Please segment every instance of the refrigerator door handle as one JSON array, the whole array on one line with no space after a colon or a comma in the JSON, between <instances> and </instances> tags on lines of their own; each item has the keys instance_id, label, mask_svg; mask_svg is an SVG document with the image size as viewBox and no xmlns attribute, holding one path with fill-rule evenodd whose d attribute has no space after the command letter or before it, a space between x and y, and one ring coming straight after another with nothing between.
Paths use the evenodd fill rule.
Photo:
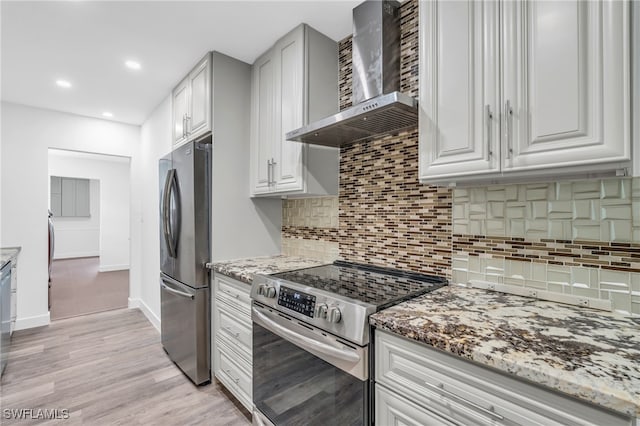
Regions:
<instances>
[{"instance_id":1,"label":"refrigerator door handle","mask_svg":"<svg viewBox=\"0 0 640 426\"><path fill-rule=\"evenodd\" d=\"M162 283L161 284L162 289L176 295L188 298L192 300L196 297L192 294L187 293L176 290L169 287L166 284Z\"/></svg>"},{"instance_id":2,"label":"refrigerator door handle","mask_svg":"<svg viewBox=\"0 0 640 426\"><path fill-rule=\"evenodd\" d=\"M174 253L173 257L177 259L177 248L179 239L181 219L181 212L182 208L181 203L178 185L176 169L171 169L171 183L170 188L169 199L174 198L176 208L175 213L175 217L173 217L169 227L173 253Z\"/></svg>"},{"instance_id":3,"label":"refrigerator door handle","mask_svg":"<svg viewBox=\"0 0 640 426\"><path fill-rule=\"evenodd\" d=\"M175 168L168 171L166 176L163 194L162 215L163 235L168 249L169 255L174 258L176 257L175 250L173 244L173 240L171 236L170 217L169 213L170 207L170 190L172 186L173 176L175 173Z\"/></svg>"}]
</instances>

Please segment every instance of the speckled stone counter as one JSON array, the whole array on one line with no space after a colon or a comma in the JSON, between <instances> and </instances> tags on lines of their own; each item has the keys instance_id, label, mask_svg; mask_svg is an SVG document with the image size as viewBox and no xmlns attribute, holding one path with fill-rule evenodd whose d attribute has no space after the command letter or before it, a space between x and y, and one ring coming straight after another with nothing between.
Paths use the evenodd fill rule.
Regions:
<instances>
[{"instance_id":1,"label":"speckled stone counter","mask_svg":"<svg viewBox=\"0 0 640 426\"><path fill-rule=\"evenodd\" d=\"M13 259L17 257L21 250L21 247L8 247L6 248L0 248L0 268L2 268L3 267Z\"/></svg>"},{"instance_id":2,"label":"speckled stone counter","mask_svg":"<svg viewBox=\"0 0 640 426\"><path fill-rule=\"evenodd\" d=\"M640 417L640 321L606 312L501 293L455 286L449 286L374 314L370 318L370 323L377 327L537 383L604 407L636 417Z\"/></svg>"},{"instance_id":3,"label":"speckled stone counter","mask_svg":"<svg viewBox=\"0 0 640 426\"><path fill-rule=\"evenodd\" d=\"M261 257L215 262L213 269L214 271L246 283L251 285L254 275L259 274L269 274L322 265L327 263L320 261L291 256L277 255L278 256Z\"/></svg>"}]
</instances>

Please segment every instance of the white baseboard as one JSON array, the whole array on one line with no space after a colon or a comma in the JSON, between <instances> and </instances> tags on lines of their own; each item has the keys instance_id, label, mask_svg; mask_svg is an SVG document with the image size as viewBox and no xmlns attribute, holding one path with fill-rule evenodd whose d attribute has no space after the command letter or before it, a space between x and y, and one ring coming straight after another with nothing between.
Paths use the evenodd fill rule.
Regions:
<instances>
[{"instance_id":1,"label":"white baseboard","mask_svg":"<svg viewBox=\"0 0 640 426\"><path fill-rule=\"evenodd\" d=\"M66 259L74 258L97 257L101 256L99 251L88 251L86 252L78 252L60 253L56 253L54 257L54 260Z\"/></svg>"},{"instance_id":2,"label":"white baseboard","mask_svg":"<svg viewBox=\"0 0 640 426\"><path fill-rule=\"evenodd\" d=\"M45 314L31 317L21 318L16 318L15 326L14 330L21 330L38 327L44 326L48 326L50 323L50 313L48 312Z\"/></svg>"},{"instance_id":3,"label":"white baseboard","mask_svg":"<svg viewBox=\"0 0 640 426\"><path fill-rule=\"evenodd\" d=\"M149 321L156 329L160 334L161 328L161 321L156 314L152 312L150 308L147 306L145 302L140 299L128 298L128 306L130 309L139 308L145 316Z\"/></svg>"},{"instance_id":4,"label":"white baseboard","mask_svg":"<svg viewBox=\"0 0 640 426\"><path fill-rule=\"evenodd\" d=\"M107 272L114 271L129 270L129 264L123 264L119 265L115 264L117 265L100 265L99 268L99 272Z\"/></svg>"}]
</instances>

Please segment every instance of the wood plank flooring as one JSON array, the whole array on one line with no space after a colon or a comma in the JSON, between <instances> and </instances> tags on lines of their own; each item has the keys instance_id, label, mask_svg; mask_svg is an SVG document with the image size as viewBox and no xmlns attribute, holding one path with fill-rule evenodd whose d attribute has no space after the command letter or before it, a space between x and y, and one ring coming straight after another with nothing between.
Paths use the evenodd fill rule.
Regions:
<instances>
[{"instance_id":1,"label":"wood plank flooring","mask_svg":"<svg viewBox=\"0 0 640 426\"><path fill-rule=\"evenodd\" d=\"M53 261L51 272L51 319L54 320L127 307L129 291L129 270L105 272L99 272L100 261L99 257L63 259Z\"/></svg>"},{"instance_id":2,"label":"wood plank flooring","mask_svg":"<svg viewBox=\"0 0 640 426\"><path fill-rule=\"evenodd\" d=\"M0 392L0 424L29 424L100 425L250 425L249 415L218 382L198 387L192 384L170 360L162 348L159 334L138 309L122 309L52 322L51 326L15 332L12 338L9 362L1 381ZM68 409L69 420L18 420L6 419L6 409Z\"/></svg>"}]
</instances>

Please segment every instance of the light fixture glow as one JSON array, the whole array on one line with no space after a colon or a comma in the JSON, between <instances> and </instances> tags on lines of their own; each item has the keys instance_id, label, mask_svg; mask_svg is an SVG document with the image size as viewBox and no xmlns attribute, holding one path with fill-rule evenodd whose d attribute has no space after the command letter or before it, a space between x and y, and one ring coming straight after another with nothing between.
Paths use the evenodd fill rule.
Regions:
<instances>
[{"instance_id":1,"label":"light fixture glow","mask_svg":"<svg viewBox=\"0 0 640 426\"><path fill-rule=\"evenodd\" d=\"M70 82L65 80L57 80L56 83L57 86L64 88L69 88L72 86Z\"/></svg>"},{"instance_id":2,"label":"light fixture glow","mask_svg":"<svg viewBox=\"0 0 640 426\"><path fill-rule=\"evenodd\" d=\"M141 65L139 62L131 60L127 60L125 63L125 65L129 68L134 70L138 70L141 69Z\"/></svg>"},{"instance_id":3,"label":"light fixture glow","mask_svg":"<svg viewBox=\"0 0 640 426\"><path fill-rule=\"evenodd\" d=\"M105 117L106 117L110 118L114 116L113 115L111 112L104 112L101 114Z\"/></svg>"}]
</instances>

